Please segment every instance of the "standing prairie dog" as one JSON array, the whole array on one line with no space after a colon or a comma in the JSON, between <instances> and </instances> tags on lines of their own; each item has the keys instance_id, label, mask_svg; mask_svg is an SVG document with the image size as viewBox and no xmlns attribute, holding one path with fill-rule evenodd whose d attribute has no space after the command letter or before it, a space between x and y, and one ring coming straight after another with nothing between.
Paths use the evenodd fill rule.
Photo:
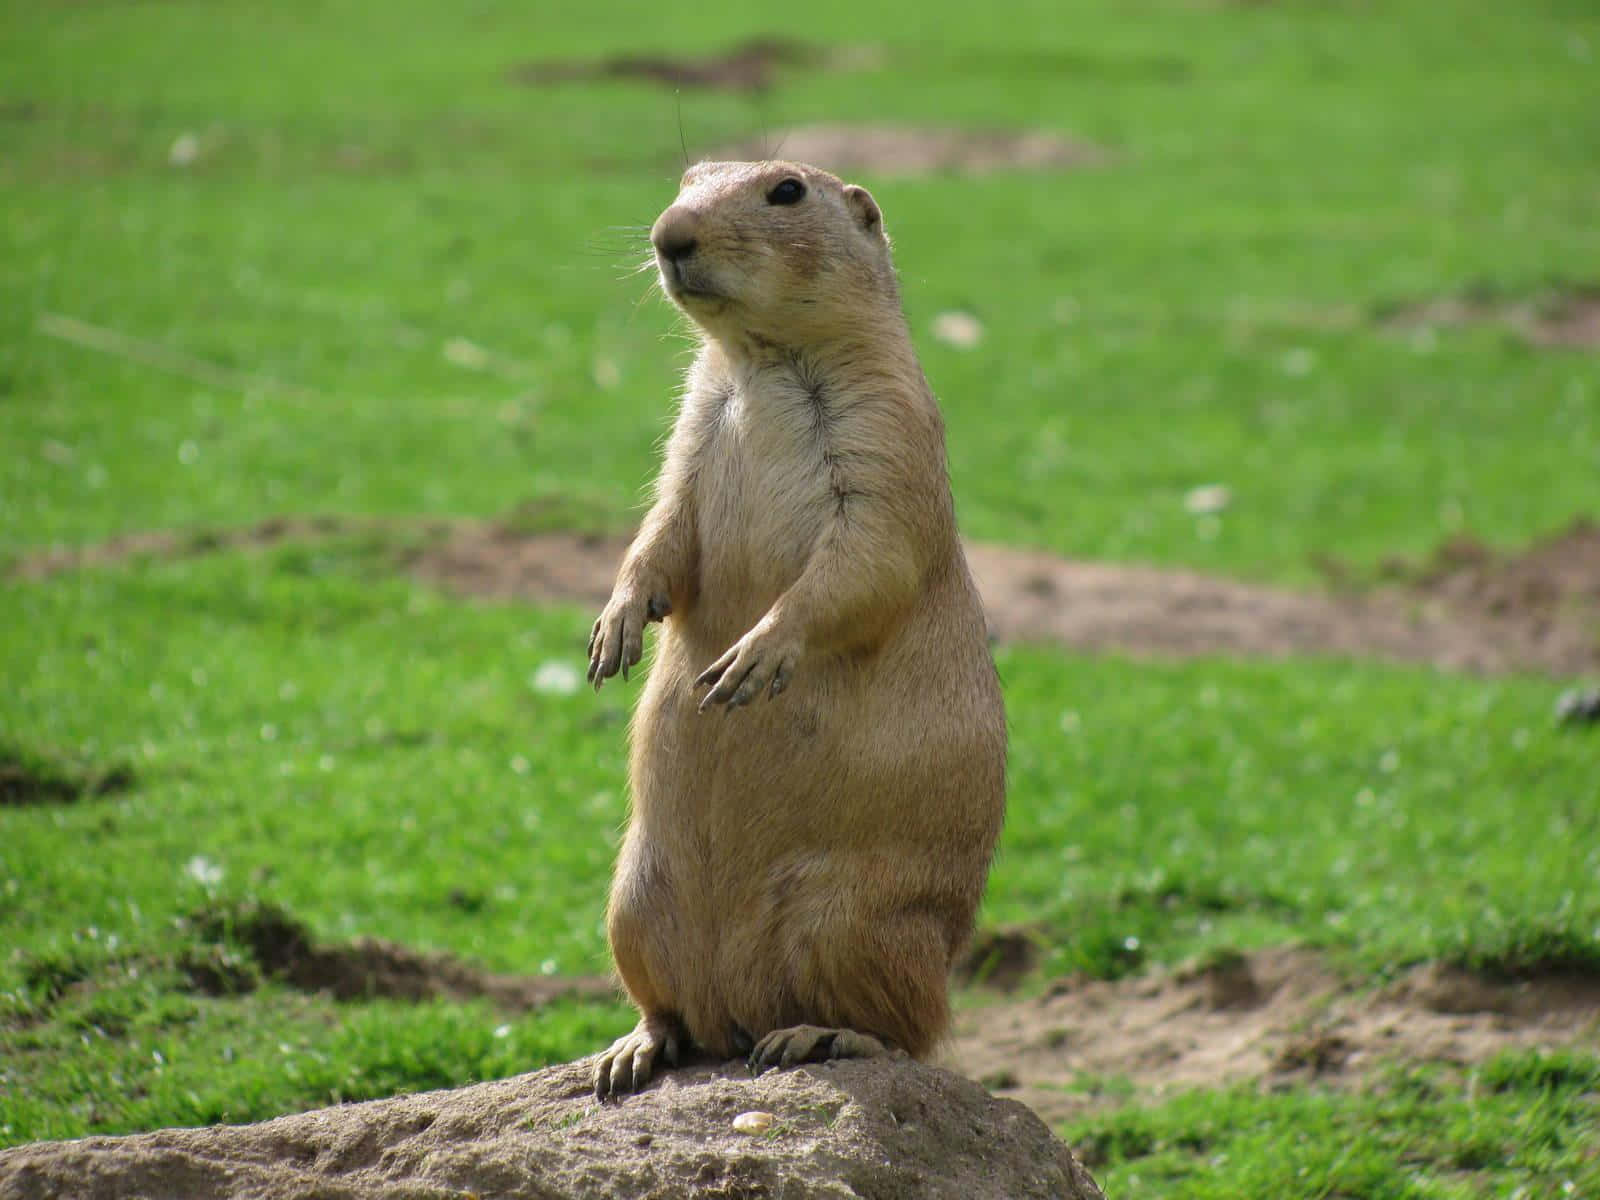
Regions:
<instances>
[{"instance_id":1,"label":"standing prairie dog","mask_svg":"<svg viewBox=\"0 0 1600 1200\"><path fill-rule=\"evenodd\" d=\"M594 1088L601 1099L637 1089L691 1045L720 1058L748 1053L753 1069L898 1049L925 1056L948 1025L947 972L969 936L1003 818L1005 717L978 596L957 537L940 416L910 341L879 208L866 190L806 164L698 163L650 232L663 288L702 334L649 511L591 635L589 675L595 686L640 660L646 623L663 622L656 655L631 725L631 814L608 902L608 934L619 976L642 1019L599 1059Z\"/></svg>"}]
</instances>

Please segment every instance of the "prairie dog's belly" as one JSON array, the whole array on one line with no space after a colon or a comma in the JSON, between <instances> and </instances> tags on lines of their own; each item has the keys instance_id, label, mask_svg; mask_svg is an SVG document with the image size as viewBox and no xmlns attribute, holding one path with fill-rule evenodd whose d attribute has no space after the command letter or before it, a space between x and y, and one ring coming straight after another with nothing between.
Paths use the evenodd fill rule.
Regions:
<instances>
[{"instance_id":1,"label":"prairie dog's belly","mask_svg":"<svg viewBox=\"0 0 1600 1200\"><path fill-rule=\"evenodd\" d=\"M829 519L832 497L824 449L805 399L796 400L787 389L777 387L757 397L733 398L698 472L695 492L699 569L697 609L691 621L730 643L749 630L803 571Z\"/></svg>"}]
</instances>

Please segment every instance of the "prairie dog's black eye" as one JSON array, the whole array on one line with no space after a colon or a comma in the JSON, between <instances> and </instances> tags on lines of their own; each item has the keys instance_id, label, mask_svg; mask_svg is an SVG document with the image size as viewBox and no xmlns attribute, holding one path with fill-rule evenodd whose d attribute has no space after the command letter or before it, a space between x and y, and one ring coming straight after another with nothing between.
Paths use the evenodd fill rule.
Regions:
<instances>
[{"instance_id":1,"label":"prairie dog's black eye","mask_svg":"<svg viewBox=\"0 0 1600 1200\"><path fill-rule=\"evenodd\" d=\"M786 178L773 187L767 194L768 203L774 205L792 205L798 203L805 195L805 186L799 179L791 178Z\"/></svg>"}]
</instances>

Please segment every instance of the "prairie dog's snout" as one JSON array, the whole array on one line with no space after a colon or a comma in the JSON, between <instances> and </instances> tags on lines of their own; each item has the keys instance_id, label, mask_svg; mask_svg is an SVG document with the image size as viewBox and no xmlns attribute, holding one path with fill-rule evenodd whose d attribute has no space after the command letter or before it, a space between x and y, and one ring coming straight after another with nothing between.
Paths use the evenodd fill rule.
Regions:
<instances>
[{"instance_id":1,"label":"prairie dog's snout","mask_svg":"<svg viewBox=\"0 0 1600 1200\"><path fill-rule=\"evenodd\" d=\"M652 245L660 258L666 263L676 263L692 254L697 247L700 219L692 209L678 205L673 205L663 212L654 225L651 232Z\"/></svg>"}]
</instances>

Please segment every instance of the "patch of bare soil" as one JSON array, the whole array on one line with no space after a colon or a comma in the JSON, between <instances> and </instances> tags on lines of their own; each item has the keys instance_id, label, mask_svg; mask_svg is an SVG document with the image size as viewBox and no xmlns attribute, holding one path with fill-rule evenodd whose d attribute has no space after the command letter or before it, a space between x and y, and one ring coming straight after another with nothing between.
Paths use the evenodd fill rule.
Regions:
<instances>
[{"instance_id":1,"label":"patch of bare soil","mask_svg":"<svg viewBox=\"0 0 1600 1200\"><path fill-rule=\"evenodd\" d=\"M864 172L887 176L910 176L936 173L985 174L1008 169L1042 170L1091 167L1104 164L1110 156L1100 148L1043 130L1009 131L866 124L850 125L810 125L778 132L772 139L751 139L722 146L708 153L707 158L723 160L760 160L778 158L816 164L841 174Z\"/></svg>"},{"instance_id":2,"label":"patch of bare soil","mask_svg":"<svg viewBox=\"0 0 1600 1200\"><path fill-rule=\"evenodd\" d=\"M1457 607L1493 615L1516 614L1550 625L1558 624L1563 615L1578 609L1600 615L1600 524L1581 518L1560 534L1540 542L1518 554L1504 554L1472 537L1457 537L1438 549L1431 561L1416 569L1389 565L1389 570L1423 593Z\"/></svg>"},{"instance_id":3,"label":"patch of bare soil","mask_svg":"<svg viewBox=\"0 0 1600 1200\"><path fill-rule=\"evenodd\" d=\"M94 769L49 762L0 745L0 807L71 803L87 796L103 796L127 790L135 784L134 772L124 764Z\"/></svg>"},{"instance_id":4,"label":"patch of bare soil","mask_svg":"<svg viewBox=\"0 0 1600 1200\"><path fill-rule=\"evenodd\" d=\"M1516 299L1487 296L1460 296L1403 305L1384 314L1381 322L1388 329L1412 332L1442 328L1494 325L1510 329L1534 346L1546 348L1592 350L1600 348L1600 287L1583 287L1550 292L1533 298Z\"/></svg>"},{"instance_id":5,"label":"patch of bare soil","mask_svg":"<svg viewBox=\"0 0 1600 1200\"><path fill-rule=\"evenodd\" d=\"M429 537L446 536L455 526L449 522L322 515L269 517L251 525L234 529L159 530L128 533L85 546L54 547L22 557L12 568L12 574L22 579L40 579L71 570L111 566L144 559L169 560L197 557L222 551L264 549L286 542L310 542L361 533L414 533Z\"/></svg>"},{"instance_id":6,"label":"patch of bare soil","mask_svg":"<svg viewBox=\"0 0 1600 1200\"><path fill-rule=\"evenodd\" d=\"M365 938L346 943L319 944L306 926L274 905L254 904L234 908L206 909L191 915L190 924L215 946L228 937L245 947L263 974L304 991L328 993L341 1000L388 998L416 1001L435 998L486 999L508 1010L532 1009L563 997L614 999L618 993L612 981L602 976L527 976L490 973L443 953L422 953L389 941ZM196 988L209 993L229 994L251 989L255 980L222 955L191 955L181 963Z\"/></svg>"},{"instance_id":7,"label":"patch of bare soil","mask_svg":"<svg viewBox=\"0 0 1600 1200\"><path fill-rule=\"evenodd\" d=\"M1040 939L1031 929L1015 927L1011 928L985 928L978 931L962 958L956 963L953 973L957 982L968 985L979 985L1005 992L1013 990L1032 973L1040 958Z\"/></svg>"},{"instance_id":8,"label":"patch of bare soil","mask_svg":"<svg viewBox=\"0 0 1600 1200\"><path fill-rule=\"evenodd\" d=\"M1227 957L1211 964L1113 982L1064 980L1039 997L997 1002L961 1012L948 1054L952 1066L1001 1093L1022 1100L1052 1124L1101 1103L1091 1092L1095 1080L1124 1079L1146 1094L1256 1080L1267 1086L1313 1078L1339 1087L1371 1084L1385 1065L1395 1061L1471 1066L1507 1050L1600 1044L1600 978L1553 974L1517 981L1497 981L1460 969L1433 965L1412 970L1387 988L1363 990L1337 977L1312 951L1290 948Z\"/></svg>"},{"instance_id":9,"label":"patch of bare soil","mask_svg":"<svg viewBox=\"0 0 1600 1200\"><path fill-rule=\"evenodd\" d=\"M1057 642L1079 648L1173 657L1214 654L1256 656L1322 655L1430 663L1441 668L1489 673L1529 670L1570 675L1600 667L1600 527L1581 521L1564 532L1516 554L1484 553L1467 561L1444 562L1420 574L1371 591L1330 595L1281 589L1174 569L1067 561L1042 553L972 543L967 550L995 633L1004 640Z\"/></svg>"},{"instance_id":10,"label":"patch of bare soil","mask_svg":"<svg viewBox=\"0 0 1600 1200\"><path fill-rule=\"evenodd\" d=\"M756 93L770 89L785 70L801 68L830 71L847 69L876 59L876 53L866 48L824 48L789 37L760 36L747 39L719 52L700 55L673 55L662 53L637 53L592 60L553 60L528 63L512 69L511 78L516 82L536 86L597 79L636 79L676 88L691 88Z\"/></svg>"},{"instance_id":11,"label":"patch of bare soil","mask_svg":"<svg viewBox=\"0 0 1600 1200\"><path fill-rule=\"evenodd\" d=\"M1369 593L1330 595L1281 589L1168 568L1076 562L1040 552L969 542L967 550L995 636L1004 641L1050 642L1081 649L1163 657L1209 655L1370 657L1488 673L1531 670L1570 675L1600 667L1600 527L1582 523L1526 551L1438 569ZM557 533L522 536L493 526L461 527L423 552L413 566L421 577L451 590L509 600L603 604L628 541Z\"/></svg>"},{"instance_id":12,"label":"patch of bare soil","mask_svg":"<svg viewBox=\"0 0 1600 1200\"><path fill-rule=\"evenodd\" d=\"M1600 668L1600 524L1585 519L1523 551L1503 554L1466 540L1452 543L1423 568L1391 563L1390 581L1373 590L1329 594L1283 589L1176 569L1067 560L1047 553L976 543L966 546L995 637L1005 641L1054 643L1077 649L1156 657L1314 655L1424 663L1446 669L1490 673L1527 671L1570 676ZM626 546L627 537L527 531L495 523L307 517L270 519L245 529L197 534L162 532L128 535L92 546L44 551L18 560L12 573L26 579L145 557L179 557L365 532L423 534L425 545L403 557L417 578L460 594L531 603L604 604Z\"/></svg>"}]
</instances>

